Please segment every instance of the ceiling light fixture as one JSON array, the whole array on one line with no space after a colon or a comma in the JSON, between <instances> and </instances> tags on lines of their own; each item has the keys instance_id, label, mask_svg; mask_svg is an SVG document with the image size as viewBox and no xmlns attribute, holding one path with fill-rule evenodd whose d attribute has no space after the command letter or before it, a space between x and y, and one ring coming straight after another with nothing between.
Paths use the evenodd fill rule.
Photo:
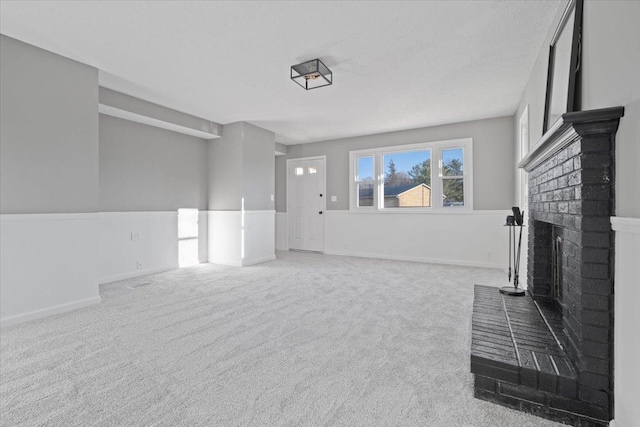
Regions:
<instances>
[{"instance_id":1,"label":"ceiling light fixture","mask_svg":"<svg viewBox=\"0 0 640 427\"><path fill-rule=\"evenodd\" d=\"M291 66L291 79L304 88L308 90L330 85L332 84L332 72L323 62L318 59L314 59L303 63Z\"/></svg>"}]
</instances>

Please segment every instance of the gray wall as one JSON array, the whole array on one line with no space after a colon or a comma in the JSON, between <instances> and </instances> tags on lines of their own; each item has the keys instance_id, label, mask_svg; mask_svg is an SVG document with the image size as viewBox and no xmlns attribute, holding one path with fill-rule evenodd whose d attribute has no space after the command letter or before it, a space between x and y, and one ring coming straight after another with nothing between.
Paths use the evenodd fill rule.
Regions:
<instances>
[{"instance_id":1,"label":"gray wall","mask_svg":"<svg viewBox=\"0 0 640 427\"><path fill-rule=\"evenodd\" d=\"M243 122L224 125L222 138L208 141L208 163L209 167L208 182L208 204L209 210L240 210L242 196L242 158Z\"/></svg>"},{"instance_id":2,"label":"gray wall","mask_svg":"<svg viewBox=\"0 0 640 427\"><path fill-rule=\"evenodd\" d=\"M245 199L245 209L250 210L274 210L275 203L271 201L271 197L275 192L275 135L274 133L247 123L246 122L244 130L243 161L243 192Z\"/></svg>"},{"instance_id":3,"label":"gray wall","mask_svg":"<svg viewBox=\"0 0 640 427\"><path fill-rule=\"evenodd\" d=\"M101 114L100 121L100 210L104 212L135 211L164 211L188 208L207 209L207 176L206 141L198 138Z\"/></svg>"},{"instance_id":4,"label":"gray wall","mask_svg":"<svg viewBox=\"0 0 640 427\"><path fill-rule=\"evenodd\" d=\"M242 198L245 210L274 210L274 204L269 197L274 194L275 158L275 137L274 133L244 122L238 122L223 126L223 137L209 142L209 210L239 210L242 206Z\"/></svg>"},{"instance_id":5,"label":"gray wall","mask_svg":"<svg viewBox=\"0 0 640 427\"><path fill-rule=\"evenodd\" d=\"M354 150L470 137L473 138L474 200L474 210L510 209L512 205L512 195L514 191L514 172L511 166L514 158L513 117L496 118L409 130L289 146L287 155L276 157L276 211L286 212L286 159L322 155L327 155L327 210L349 210L349 176L349 151ZM331 196L337 196L338 202L331 202Z\"/></svg>"},{"instance_id":6,"label":"gray wall","mask_svg":"<svg viewBox=\"0 0 640 427\"><path fill-rule=\"evenodd\" d=\"M584 5L582 59L582 110L618 106L625 106L625 116L621 120L616 140L616 216L640 218L640 199L637 195L640 184L640 169L637 165L640 155L640 80L640 27L638 23L640 19L640 2L614 1L601 2L587 1ZM559 6L555 21L547 34L547 38L537 59L514 117L514 132L517 132L518 121L525 107L529 103L530 129L530 145L534 145L542 135L548 57L550 40L567 3L563 2Z\"/></svg>"},{"instance_id":7,"label":"gray wall","mask_svg":"<svg viewBox=\"0 0 640 427\"><path fill-rule=\"evenodd\" d=\"M57 213L96 212L98 208L98 73L96 69L0 34L0 213Z\"/></svg>"}]
</instances>

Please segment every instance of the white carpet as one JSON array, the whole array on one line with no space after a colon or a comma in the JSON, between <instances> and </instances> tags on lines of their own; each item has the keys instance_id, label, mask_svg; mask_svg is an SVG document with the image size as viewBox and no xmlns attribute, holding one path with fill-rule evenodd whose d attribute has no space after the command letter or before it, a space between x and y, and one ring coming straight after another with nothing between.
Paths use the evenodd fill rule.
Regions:
<instances>
[{"instance_id":1,"label":"white carpet","mask_svg":"<svg viewBox=\"0 0 640 427\"><path fill-rule=\"evenodd\" d=\"M1 333L0 366L0 421L3 426L140 426L145 425L184 426L553 426L558 424L473 398L472 376L469 372L470 324L474 283L505 285L502 273L495 270L283 252L272 262L245 268L203 265L101 286L103 304L5 329Z\"/></svg>"}]
</instances>

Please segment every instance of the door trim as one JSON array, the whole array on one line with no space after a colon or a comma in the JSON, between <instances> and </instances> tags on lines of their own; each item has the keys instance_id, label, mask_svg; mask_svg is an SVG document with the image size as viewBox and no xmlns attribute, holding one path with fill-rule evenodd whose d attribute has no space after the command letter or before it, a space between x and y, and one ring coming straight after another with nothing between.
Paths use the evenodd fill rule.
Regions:
<instances>
[{"instance_id":1,"label":"door trim","mask_svg":"<svg viewBox=\"0 0 640 427\"><path fill-rule=\"evenodd\" d=\"M289 216L290 208L289 210L290 188L290 177L289 173L290 169L290 163L295 161L318 160L322 160L324 169L323 190L323 212L326 213L327 201L328 197L326 193L327 189L327 166L326 155L318 155L320 156L315 156L295 158L290 158L286 159L286 237L287 250L290 250L290 235L289 231L290 225ZM326 236L326 220L325 222L326 215L323 215L322 221L323 223L323 254L325 250Z\"/></svg>"}]
</instances>

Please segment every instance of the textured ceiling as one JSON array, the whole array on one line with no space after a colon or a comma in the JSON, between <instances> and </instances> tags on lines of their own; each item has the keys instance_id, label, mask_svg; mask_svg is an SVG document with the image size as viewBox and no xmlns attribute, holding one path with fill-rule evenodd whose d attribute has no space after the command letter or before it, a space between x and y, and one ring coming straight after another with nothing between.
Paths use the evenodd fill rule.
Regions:
<instances>
[{"instance_id":1,"label":"textured ceiling","mask_svg":"<svg viewBox=\"0 0 640 427\"><path fill-rule=\"evenodd\" d=\"M275 132L277 141L290 144L412 128L513 114L559 4L555 1L300 2L78 2L1 1L0 6L0 31L7 35L99 68L101 85L222 124L244 120ZM318 57L334 72L334 86L306 91L289 79L289 66Z\"/></svg>"}]
</instances>

